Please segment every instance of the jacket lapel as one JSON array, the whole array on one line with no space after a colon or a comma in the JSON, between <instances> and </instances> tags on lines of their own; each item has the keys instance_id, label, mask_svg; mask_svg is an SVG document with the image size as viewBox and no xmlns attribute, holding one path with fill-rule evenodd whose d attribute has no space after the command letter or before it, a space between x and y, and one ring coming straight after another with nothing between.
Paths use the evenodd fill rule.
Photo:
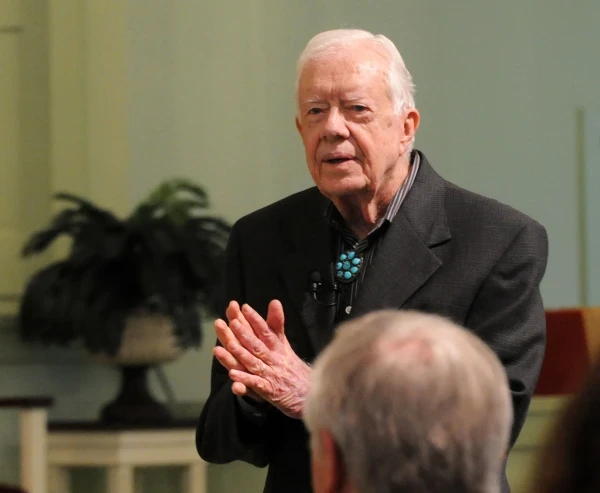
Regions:
<instances>
[{"instance_id":1,"label":"jacket lapel","mask_svg":"<svg viewBox=\"0 0 600 493\"><path fill-rule=\"evenodd\" d=\"M303 207L296 207L299 213L284 226L284 235L287 239L287 251L279 260L279 268L290 299L305 327L315 355L330 341L335 314L335 306L323 306L334 302L333 289L334 284L331 259L332 241L331 230L325 218L325 213L328 202L315 188L315 195L309 197ZM311 273L318 272L322 284L317 298L320 303L315 300L309 288Z\"/></svg>"},{"instance_id":2,"label":"jacket lapel","mask_svg":"<svg viewBox=\"0 0 600 493\"><path fill-rule=\"evenodd\" d=\"M432 276L442 263L430 249L434 246L450 240L451 236L447 223L445 208L445 181L432 169L425 156L421 154L421 164L414 183L399 211L385 233L367 273L351 312L352 319L373 310L384 309L398 309Z\"/></svg>"},{"instance_id":3,"label":"jacket lapel","mask_svg":"<svg viewBox=\"0 0 600 493\"><path fill-rule=\"evenodd\" d=\"M422 153L420 168L412 188L383 238L373 262L369 269L351 313L353 318L374 310L387 308L398 309L429 279L443 263L430 249L451 239L445 212L445 182L432 168ZM289 298L305 327L314 352L318 354L331 340L335 314L335 306L323 306L334 301L332 289L334 282L332 263L332 238L331 229L325 218L325 211L329 202L314 188L314 194L307 195L304 204L295 208L295 215L288 218L282 227L286 248L278 263ZM310 275L318 271L322 282L323 290L318 297L321 304L316 301L309 289Z\"/></svg>"}]
</instances>

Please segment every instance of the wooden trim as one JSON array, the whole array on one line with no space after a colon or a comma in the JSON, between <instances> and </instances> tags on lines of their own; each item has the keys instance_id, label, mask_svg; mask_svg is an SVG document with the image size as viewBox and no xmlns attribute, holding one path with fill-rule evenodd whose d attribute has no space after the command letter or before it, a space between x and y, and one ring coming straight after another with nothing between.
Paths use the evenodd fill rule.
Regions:
<instances>
[{"instance_id":1,"label":"wooden trim","mask_svg":"<svg viewBox=\"0 0 600 493\"><path fill-rule=\"evenodd\" d=\"M21 483L26 491L38 493L47 493L47 412L45 408L27 408L20 411L20 420L21 474Z\"/></svg>"},{"instance_id":2,"label":"wooden trim","mask_svg":"<svg viewBox=\"0 0 600 493\"><path fill-rule=\"evenodd\" d=\"M131 205L130 169L127 67L126 3L119 0L50 0L49 7L51 132L50 137L51 178L53 192L66 191L84 196L97 204L118 214L128 213ZM64 253L64 244L57 253Z\"/></svg>"},{"instance_id":3,"label":"wooden trim","mask_svg":"<svg viewBox=\"0 0 600 493\"><path fill-rule=\"evenodd\" d=\"M120 0L87 0L85 12L86 56L86 76L87 138L88 190L90 198L99 205L103 206L120 215L128 213L131 205L131 191L129 183L130 152L128 85L127 34L127 3Z\"/></svg>"},{"instance_id":4,"label":"wooden trim","mask_svg":"<svg viewBox=\"0 0 600 493\"><path fill-rule=\"evenodd\" d=\"M18 408L22 409L31 408L47 408L52 406L54 401L52 397L13 397L9 398L0 398L0 408Z\"/></svg>"},{"instance_id":5,"label":"wooden trim","mask_svg":"<svg viewBox=\"0 0 600 493\"><path fill-rule=\"evenodd\" d=\"M198 454L194 445L195 428L184 430L139 431L123 432L117 432L108 434L93 432L74 433L49 432L48 437L48 466L114 466L118 465L139 466L157 466L205 464Z\"/></svg>"},{"instance_id":6,"label":"wooden trim","mask_svg":"<svg viewBox=\"0 0 600 493\"><path fill-rule=\"evenodd\" d=\"M110 434L117 432L133 431L138 432L148 431L183 430L196 429L198 422L198 417L195 418L175 419L167 423L143 424L114 424L104 423L100 421L51 421L49 424L49 431L54 432L68 433L95 432Z\"/></svg>"},{"instance_id":7,"label":"wooden trim","mask_svg":"<svg viewBox=\"0 0 600 493\"><path fill-rule=\"evenodd\" d=\"M127 213L131 207L128 103L127 96L127 50L126 23L127 3L120 0L48 0L49 77L50 81L49 142L50 179L52 192L65 191L81 195L118 214ZM0 364L15 364L83 362L82 353L60 348L28 347L20 343L13 317L3 317L0 312ZM52 258L62 258L68 250L69 240L62 239L57 241L52 250ZM0 300L0 310L12 310L15 302ZM53 211L59 210L60 204L52 203ZM15 12L20 4L19 0L14 0Z\"/></svg>"},{"instance_id":8,"label":"wooden trim","mask_svg":"<svg viewBox=\"0 0 600 493\"><path fill-rule=\"evenodd\" d=\"M88 173L87 166L87 147L85 61L85 45L84 3L80 0L49 0L49 8L50 109L50 154L52 191L67 190L73 193L82 194L87 192Z\"/></svg>"},{"instance_id":9,"label":"wooden trim","mask_svg":"<svg viewBox=\"0 0 600 493\"><path fill-rule=\"evenodd\" d=\"M22 489L16 486L10 486L2 483L1 485L0 483L0 493L27 493Z\"/></svg>"}]
</instances>

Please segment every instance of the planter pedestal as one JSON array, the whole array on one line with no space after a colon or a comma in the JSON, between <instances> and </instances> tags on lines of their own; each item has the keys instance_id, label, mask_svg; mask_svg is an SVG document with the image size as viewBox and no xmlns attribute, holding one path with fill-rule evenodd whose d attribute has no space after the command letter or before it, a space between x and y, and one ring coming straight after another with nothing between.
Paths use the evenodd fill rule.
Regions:
<instances>
[{"instance_id":1,"label":"planter pedestal","mask_svg":"<svg viewBox=\"0 0 600 493\"><path fill-rule=\"evenodd\" d=\"M112 424L165 424L171 421L172 417L167 406L154 399L149 389L147 376L149 365L139 366L121 366L121 386L120 391L115 400L104 406L101 412L101 421Z\"/></svg>"},{"instance_id":2,"label":"planter pedestal","mask_svg":"<svg viewBox=\"0 0 600 493\"><path fill-rule=\"evenodd\" d=\"M148 425L169 423L172 419L169 409L153 397L148 386L148 370L156 365L174 360L182 354L183 350L178 344L172 322L168 317L161 315L152 315L138 314L128 318L118 353L113 356L102 354L90 355L93 360L113 366L121 371L121 386L118 394L114 400L103 407L100 416L101 421L109 425Z\"/></svg>"}]
</instances>

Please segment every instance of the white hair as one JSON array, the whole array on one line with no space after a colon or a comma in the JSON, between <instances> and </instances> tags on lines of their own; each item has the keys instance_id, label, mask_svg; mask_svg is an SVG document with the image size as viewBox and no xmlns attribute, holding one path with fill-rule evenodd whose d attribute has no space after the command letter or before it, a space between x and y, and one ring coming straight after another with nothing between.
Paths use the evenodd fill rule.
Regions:
<instances>
[{"instance_id":1,"label":"white hair","mask_svg":"<svg viewBox=\"0 0 600 493\"><path fill-rule=\"evenodd\" d=\"M325 58L339 51L353 47L360 43L370 42L384 49L384 53L388 56L389 68L387 76L390 95L393 103L394 110L398 115L407 109L415 108L414 94L415 90L411 75L394 43L382 34L375 35L365 30L353 29L339 29L322 32L316 35L310 40L299 57L297 64L297 72L295 88L296 100L298 102L300 77L308 61Z\"/></svg>"},{"instance_id":2,"label":"white hair","mask_svg":"<svg viewBox=\"0 0 600 493\"><path fill-rule=\"evenodd\" d=\"M350 481L359 493L433 492L498 493L504 456L507 451L512 421L512 406L506 374L499 360L490 348L473 334L442 317L409 311L379 311L341 325L332 342L316 360L311 378L310 391L304 407L304 421L310 433L313 453L320 450L319 430L328 430L337 445Z\"/></svg>"}]
</instances>

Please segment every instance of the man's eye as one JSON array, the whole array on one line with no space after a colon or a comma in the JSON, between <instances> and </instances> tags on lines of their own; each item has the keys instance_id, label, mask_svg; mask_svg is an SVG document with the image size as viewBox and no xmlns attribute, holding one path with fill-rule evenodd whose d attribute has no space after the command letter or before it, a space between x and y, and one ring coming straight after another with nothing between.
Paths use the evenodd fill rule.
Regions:
<instances>
[{"instance_id":1,"label":"man's eye","mask_svg":"<svg viewBox=\"0 0 600 493\"><path fill-rule=\"evenodd\" d=\"M309 108L308 114L313 115L317 115L321 113L322 113L323 110L320 108L311 108L310 110Z\"/></svg>"},{"instance_id":2,"label":"man's eye","mask_svg":"<svg viewBox=\"0 0 600 493\"><path fill-rule=\"evenodd\" d=\"M367 110L367 107L363 105L354 105L351 107L353 111L358 112L362 112Z\"/></svg>"}]
</instances>

